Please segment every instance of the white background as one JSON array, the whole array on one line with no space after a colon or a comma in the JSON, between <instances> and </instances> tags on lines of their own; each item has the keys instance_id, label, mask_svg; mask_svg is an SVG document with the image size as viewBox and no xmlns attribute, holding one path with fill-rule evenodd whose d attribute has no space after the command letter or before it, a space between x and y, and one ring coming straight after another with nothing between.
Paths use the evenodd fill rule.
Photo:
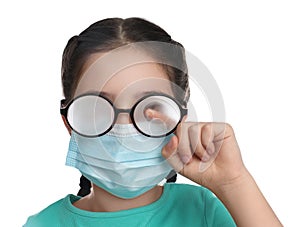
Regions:
<instances>
[{"instance_id":1,"label":"white background","mask_svg":"<svg viewBox=\"0 0 300 227\"><path fill-rule=\"evenodd\" d=\"M300 110L299 106L300 46L300 7L296 1L198 1L198 4L187 1L108 1L36 1L2 1L0 7L0 69L1 77L0 88L1 110L0 126L1 140L0 191L2 212L0 222L0 226L22 226L29 215L33 214L69 193L76 194L78 190L79 176L76 170L64 165L68 146L69 136L62 123L59 113L59 102L62 97L60 78L60 67L62 51L70 37L79 33L93 22L109 17L124 17L139 16L158 24L171 34L174 39L184 44L187 50L196 55L209 69L219 85L225 102L226 112L226 119L234 128L246 164L269 202L285 226L300 226L299 215L299 162ZM179 182L188 182L180 177ZM198 101L194 96L194 105Z\"/></svg>"}]
</instances>

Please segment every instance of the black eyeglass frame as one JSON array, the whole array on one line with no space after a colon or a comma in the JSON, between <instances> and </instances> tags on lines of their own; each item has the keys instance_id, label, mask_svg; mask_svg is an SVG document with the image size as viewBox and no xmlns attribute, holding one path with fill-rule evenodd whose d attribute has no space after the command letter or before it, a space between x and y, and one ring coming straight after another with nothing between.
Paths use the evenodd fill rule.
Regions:
<instances>
[{"instance_id":1,"label":"black eyeglass frame","mask_svg":"<svg viewBox=\"0 0 300 227\"><path fill-rule=\"evenodd\" d=\"M68 125L73 131L82 136L92 138L98 137L104 135L110 131L112 129L116 122L119 113L128 113L133 124L136 129L142 134L148 137L157 138L165 137L169 135L174 132L182 120L184 116L186 116L188 112L188 109L181 106L181 104L173 97L163 93L153 93L146 95L141 98L129 109L122 109L116 108L113 104L111 100L110 100L106 97L98 93L91 92L89 93L85 93L81 95L78 96L65 105L65 99L62 99L60 103L60 114L65 117L66 121ZM95 96L100 97L104 99L112 106L114 113L114 118L111 125L107 130L102 133L95 135L86 135L79 132L73 128L69 122L68 117L68 112L69 108L74 101L85 96ZM136 123L134 119L134 112L139 103L143 101L145 99L150 97L152 96L159 96L166 97L170 99L176 103L179 108L180 112L180 118L178 122L174 128L172 130L165 134L159 135L155 135L157 136L147 134L140 130Z\"/></svg>"}]
</instances>

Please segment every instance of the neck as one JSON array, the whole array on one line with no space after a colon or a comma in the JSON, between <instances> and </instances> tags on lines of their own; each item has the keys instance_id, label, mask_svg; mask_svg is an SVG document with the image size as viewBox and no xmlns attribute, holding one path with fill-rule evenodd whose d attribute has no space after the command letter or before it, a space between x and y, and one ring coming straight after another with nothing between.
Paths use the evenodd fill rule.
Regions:
<instances>
[{"instance_id":1,"label":"neck","mask_svg":"<svg viewBox=\"0 0 300 227\"><path fill-rule=\"evenodd\" d=\"M81 209L94 212L111 212L115 211L126 210L143 206L148 205L154 202L159 199L162 194L163 190L163 186L157 186L148 191L141 195L135 198L129 199L125 199L117 197L100 188L93 184L92 185L92 189L90 194L82 198L74 203L73 205L78 208Z\"/></svg>"}]
</instances>

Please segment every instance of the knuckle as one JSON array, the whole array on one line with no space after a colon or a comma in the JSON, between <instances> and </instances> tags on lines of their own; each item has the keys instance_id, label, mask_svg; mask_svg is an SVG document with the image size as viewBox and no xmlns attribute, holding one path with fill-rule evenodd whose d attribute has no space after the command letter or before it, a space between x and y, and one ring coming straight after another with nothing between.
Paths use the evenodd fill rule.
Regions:
<instances>
[{"instance_id":1,"label":"knuckle","mask_svg":"<svg viewBox=\"0 0 300 227\"><path fill-rule=\"evenodd\" d=\"M213 131L213 123L206 123L202 128L202 132L207 134L211 134Z\"/></svg>"},{"instance_id":2,"label":"knuckle","mask_svg":"<svg viewBox=\"0 0 300 227\"><path fill-rule=\"evenodd\" d=\"M228 123L225 123L225 132L228 133L233 134L234 131L232 126Z\"/></svg>"},{"instance_id":3,"label":"knuckle","mask_svg":"<svg viewBox=\"0 0 300 227\"><path fill-rule=\"evenodd\" d=\"M200 126L197 124L195 124L191 126L188 128L188 133L191 135L196 135L194 134L198 135L200 131Z\"/></svg>"}]
</instances>

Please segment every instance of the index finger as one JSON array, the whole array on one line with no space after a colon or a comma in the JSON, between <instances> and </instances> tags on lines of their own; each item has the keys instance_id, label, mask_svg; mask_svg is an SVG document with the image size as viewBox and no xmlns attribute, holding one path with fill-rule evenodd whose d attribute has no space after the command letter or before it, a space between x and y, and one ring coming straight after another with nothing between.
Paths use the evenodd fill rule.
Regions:
<instances>
[{"instance_id":1,"label":"index finger","mask_svg":"<svg viewBox=\"0 0 300 227\"><path fill-rule=\"evenodd\" d=\"M180 123L179 123L175 132L175 136L176 135L178 139L178 143L177 152L180 158L184 164L187 164L191 159L194 152L191 148L190 143L188 131L191 126L195 124L194 122L185 122L187 117L186 115Z\"/></svg>"},{"instance_id":2,"label":"index finger","mask_svg":"<svg viewBox=\"0 0 300 227\"><path fill-rule=\"evenodd\" d=\"M150 108L148 108L144 110L144 114L148 121L149 120L156 120L156 119L161 121L167 124L168 125L174 125L174 127L176 126L177 122L169 116L158 111Z\"/></svg>"}]
</instances>

